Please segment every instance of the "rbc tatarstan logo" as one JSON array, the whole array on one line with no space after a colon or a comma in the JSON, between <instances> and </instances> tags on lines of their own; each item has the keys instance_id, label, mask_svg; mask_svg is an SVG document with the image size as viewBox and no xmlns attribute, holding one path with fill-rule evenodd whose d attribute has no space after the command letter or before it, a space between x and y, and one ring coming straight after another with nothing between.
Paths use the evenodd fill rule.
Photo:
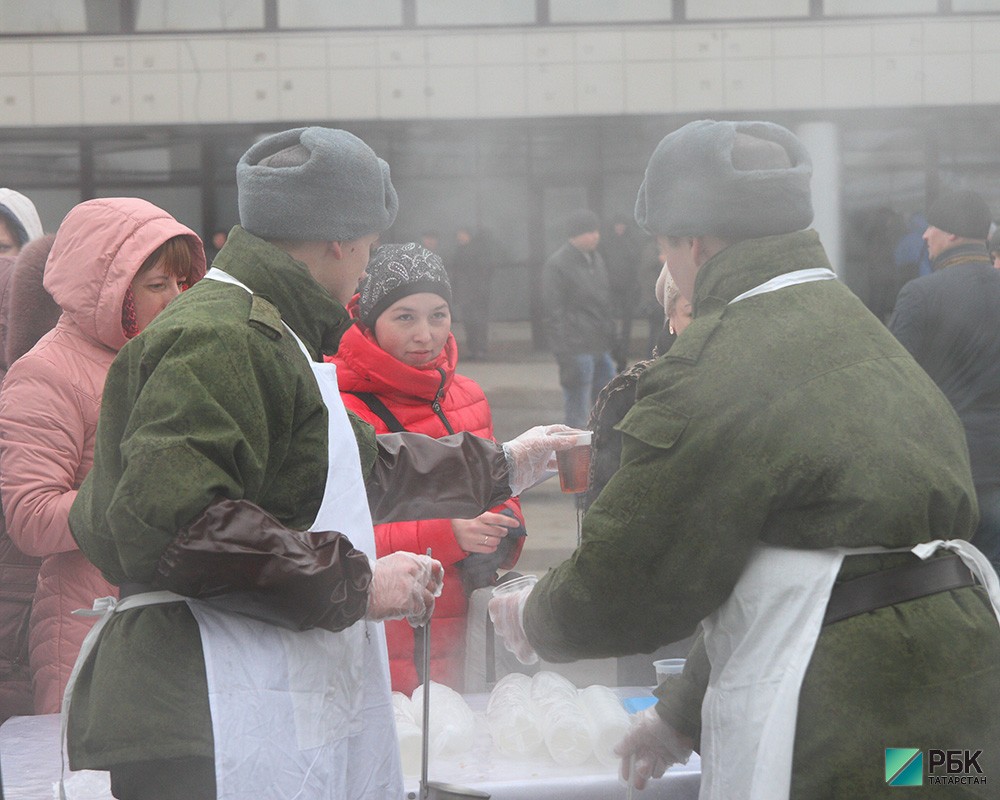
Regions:
<instances>
[{"instance_id":1,"label":"rbc tatarstan logo","mask_svg":"<svg viewBox=\"0 0 1000 800\"><path fill-rule=\"evenodd\" d=\"M917 748L885 748L885 780L887 785L895 787L908 787L928 785L984 785L988 782L978 762L982 754L982 750L951 750L929 749L926 753L927 773L924 772L925 754Z\"/></svg>"},{"instance_id":2,"label":"rbc tatarstan logo","mask_svg":"<svg viewBox=\"0 0 1000 800\"><path fill-rule=\"evenodd\" d=\"M923 786L923 753L917 748L885 748L885 779L887 784L891 786Z\"/></svg>"}]
</instances>

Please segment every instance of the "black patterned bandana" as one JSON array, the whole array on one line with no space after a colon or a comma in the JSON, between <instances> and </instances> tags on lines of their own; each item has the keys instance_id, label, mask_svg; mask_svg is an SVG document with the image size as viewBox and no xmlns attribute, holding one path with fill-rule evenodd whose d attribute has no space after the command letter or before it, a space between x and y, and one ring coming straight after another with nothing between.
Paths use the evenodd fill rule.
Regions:
<instances>
[{"instance_id":1,"label":"black patterned bandana","mask_svg":"<svg viewBox=\"0 0 1000 800\"><path fill-rule=\"evenodd\" d=\"M450 282L440 257L417 243L385 244L376 249L366 269L366 274L359 287L358 311L361 322L372 330L379 315L400 298L416 293L427 292L438 294L450 304L452 297Z\"/></svg>"}]
</instances>

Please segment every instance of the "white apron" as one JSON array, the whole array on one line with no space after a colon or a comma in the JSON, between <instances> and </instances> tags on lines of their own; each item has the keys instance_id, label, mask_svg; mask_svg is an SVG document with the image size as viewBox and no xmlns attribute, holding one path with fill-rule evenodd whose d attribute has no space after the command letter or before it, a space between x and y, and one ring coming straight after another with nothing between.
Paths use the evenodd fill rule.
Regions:
<instances>
[{"instance_id":1,"label":"white apron","mask_svg":"<svg viewBox=\"0 0 1000 800\"><path fill-rule=\"evenodd\" d=\"M382 800L404 796L391 696L384 626L362 620L338 634L320 630L294 632L214 608L208 602L188 601L200 628L207 674L215 747L218 800L255 798L348 799ZM374 535L355 436L339 394L334 363L314 363L293 331L313 372L329 414L329 464L325 493L311 531L336 530L348 536L354 546L375 560ZM205 277L231 283L251 291L227 274L213 267Z\"/></svg>"},{"instance_id":2,"label":"white apron","mask_svg":"<svg viewBox=\"0 0 1000 800\"><path fill-rule=\"evenodd\" d=\"M404 791L392 704L384 625L361 620L339 634L320 630L292 632L165 591L137 594L117 603L113 597L95 601L93 613L102 615L85 640L65 694L62 713L63 743L72 691L78 672L113 612L152 604L187 601L199 625L206 670L213 731L218 800L384 800L403 797ZM311 531L336 530L348 536L354 546L375 560L374 535L355 437L339 394L334 363L314 363L297 335L290 328L313 372L328 412L329 463L325 493ZM227 273L213 267L204 277L249 289Z\"/></svg>"},{"instance_id":3,"label":"white apron","mask_svg":"<svg viewBox=\"0 0 1000 800\"><path fill-rule=\"evenodd\" d=\"M846 555L897 552L883 548L836 548L820 550L799 550L758 544L731 595L721 607L703 621L705 646L712 668L702 707L702 776L699 800L788 800L799 692L819 634L833 585ZM912 552L924 560L939 548L955 550L989 592L995 613L1000 623L1000 582L984 556L966 541L937 541L913 547ZM808 281L836 279L831 270L817 269L783 274L735 298L732 302Z\"/></svg>"}]
</instances>

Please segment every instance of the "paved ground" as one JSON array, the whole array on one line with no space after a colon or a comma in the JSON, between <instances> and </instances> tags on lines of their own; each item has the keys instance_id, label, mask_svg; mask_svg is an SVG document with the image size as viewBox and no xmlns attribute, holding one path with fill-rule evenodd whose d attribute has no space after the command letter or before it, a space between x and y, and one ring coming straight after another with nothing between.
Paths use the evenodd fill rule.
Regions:
<instances>
[{"instance_id":1,"label":"paved ground","mask_svg":"<svg viewBox=\"0 0 1000 800\"><path fill-rule=\"evenodd\" d=\"M529 323L491 323L491 354L487 361L459 361L459 372L473 378L482 386L491 405L497 440L504 441L535 425L563 422L562 398L555 361L550 353L533 350ZM517 570L541 574L565 560L574 551L577 541L577 514L573 495L561 494L556 477L524 493L521 499L528 535ZM555 669L565 674L580 686L596 683L616 685L616 662L612 660L578 662L571 665L542 665L547 669ZM651 656L641 656L627 669L627 673L645 675L645 666L648 660L648 684L655 682ZM683 656L687 649L682 645L669 653ZM637 341L633 352L638 353L642 345ZM639 334L646 335L642 325L638 322ZM457 332L461 343L462 332L460 326Z\"/></svg>"}]
</instances>

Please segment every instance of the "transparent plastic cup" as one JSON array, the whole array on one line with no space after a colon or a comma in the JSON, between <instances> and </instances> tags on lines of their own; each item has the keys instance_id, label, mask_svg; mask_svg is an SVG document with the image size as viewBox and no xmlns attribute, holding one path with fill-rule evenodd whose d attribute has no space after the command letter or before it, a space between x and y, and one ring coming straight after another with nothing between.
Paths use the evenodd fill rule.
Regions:
<instances>
[{"instance_id":1,"label":"transparent plastic cup","mask_svg":"<svg viewBox=\"0 0 1000 800\"><path fill-rule=\"evenodd\" d=\"M560 436L571 436L577 439L576 443L571 449L556 451L558 471L561 491L565 493L582 493L588 489L591 455L592 431L573 431L571 432L561 432L554 434Z\"/></svg>"},{"instance_id":2,"label":"transparent plastic cup","mask_svg":"<svg viewBox=\"0 0 1000 800\"><path fill-rule=\"evenodd\" d=\"M654 661L653 664L656 674L657 684L661 683L668 675L676 675L683 672L686 659L682 658L672 658L668 659L662 659Z\"/></svg>"},{"instance_id":3,"label":"transparent plastic cup","mask_svg":"<svg viewBox=\"0 0 1000 800\"><path fill-rule=\"evenodd\" d=\"M521 591L523 588L533 586L538 580L538 576L534 574L525 574L515 579L504 582L494 586L491 593L494 597Z\"/></svg>"},{"instance_id":4,"label":"transparent plastic cup","mask_svg":"<svg viewBox=\"0 0 1000 800\"><path fill-rule=\"evenodd\" d=\"M516 613L520 616L527 596L538 579L536 574L527 574L494 586L492 592L490 616L494 618L494 598L502 598L506 595L514 595L510 598L496 601L497 613L505 617L503 625L513 625L508 615L513 613L513 603L517 603ZM513 645L503 642L504 647L514 653L515 657L523 664L533 664L538 662L539 656L528 643L522 632ZM500 641L498 632L498 646Z\"/></svg>"}]
</instances>

